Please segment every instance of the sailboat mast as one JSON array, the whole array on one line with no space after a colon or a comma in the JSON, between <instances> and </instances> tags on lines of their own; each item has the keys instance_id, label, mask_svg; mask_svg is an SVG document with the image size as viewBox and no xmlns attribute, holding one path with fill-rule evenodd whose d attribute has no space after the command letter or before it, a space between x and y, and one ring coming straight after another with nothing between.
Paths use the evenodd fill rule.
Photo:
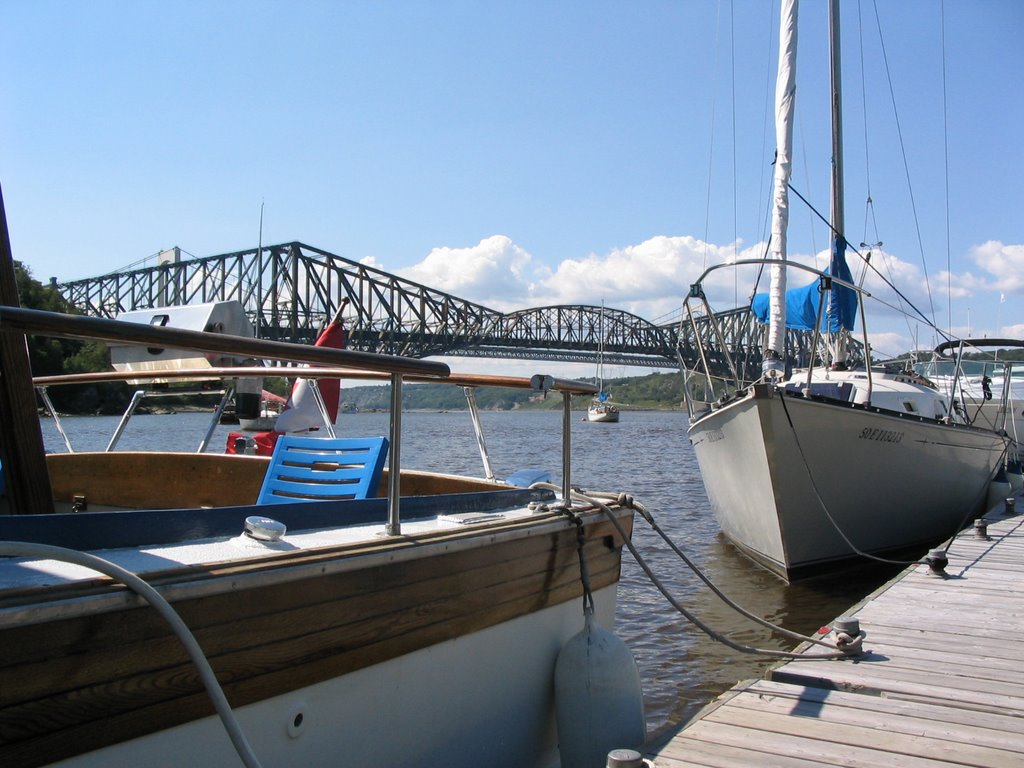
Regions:
<instances>
[{"instance_id":1,"label":"sailboat mast","mask_svg":"<svg viewBox=\"0 0 1024 768\"><path fill-rule=\"evenodd\" d=\"M845 231L844 213L843 168L842 104L841 81L841 48L839 18L839 0L830 0L829 11L830 34L829 38L832 112L832 184L831 215L833 248L841 247L845 249L845 241L841 233Z\"/></svg>"},{"instance_id":2,"label":"sailboat mast","mask_svg":"<svg viewBox=\"0 0 1024 768\"><path fill-rule=\"evenodd\" d=\"M834 276L844 274L838 265L845 264L846 241L844 236L845 228L844 181L843 170L843 135L840 18L839 0L829 0L829 39L831 94L832 149L831 204L831 216L832 238L830 274ZM843 331L839 329L835 338L833 352L834 365L846 364L846 340ZM829 291L830 318L839 311L836 305L836 290Z\"/></svg>"},{"instance_id":3,"label":"sailboat mast","mask_svg":"<svg viewBox=\"0 0 1024 768\"><path fill-rule=\"evenodd\" d=\"M787 254L787 236L789 212L788 188L792 164L793 115L795 106L796 84L795 73L796 65L798 0L781 0L779 60L776 87L776 153L774 174L771 255L774 260L785 261ZM786 284L786 270L783 264L773 264L770 271L768 340L762 367L764 373L774 378L784 374L786 310L785 300Z\"/></svg>"}]
</instances>

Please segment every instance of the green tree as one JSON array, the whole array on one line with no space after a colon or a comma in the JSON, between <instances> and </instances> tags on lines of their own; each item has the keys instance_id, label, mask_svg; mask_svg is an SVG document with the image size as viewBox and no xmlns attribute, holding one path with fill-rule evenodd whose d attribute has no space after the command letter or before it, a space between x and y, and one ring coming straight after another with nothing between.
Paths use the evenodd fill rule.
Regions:
<instances>
[{"instance_id":1,"label":"green tree","mask_svg":"<svg viewBox=\"0 0 1024 768\"><path fill-rule=\"evenodd\" d=\"M30 334L26 339L32 373L34 377L110 370L110 351L103 342L52 338ZM57 410L76 412L120 412L127 403L129 396L127 385L118 383L60 387L48 392ZM45 285L34 279L28 267L15 260L14 265L19 301L22 307L69 314L79 313L52 285Z\"/></svg>"}]
</instances>

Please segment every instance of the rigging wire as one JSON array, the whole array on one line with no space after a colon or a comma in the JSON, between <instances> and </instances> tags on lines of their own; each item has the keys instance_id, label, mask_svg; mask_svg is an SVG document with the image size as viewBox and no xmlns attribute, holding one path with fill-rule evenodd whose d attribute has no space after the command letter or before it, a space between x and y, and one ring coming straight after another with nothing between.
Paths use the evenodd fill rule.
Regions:
<instances>
[{"instance_id":1,"label":"rigging wire","mask_svg":"<svg viewBox=\"0 0 1024 768\"><path fill-rule=\"evenodd\" d=\"M863 26L861 12L861 4L857 3L859 55L861 74L861 93L864 139L866 199L865 205L864 238L867 242L868 219L871 218L874 225L874 236L871 241L878 242L877 222L874 221L874 214L872 194L870 152L868 127L869 123L868 114L868 103L866 93L866 80Z\"/></svg>"},{"instance_id":2,"label":"rigging wire","mask_svg":"<svg viewBox=\"0 0 1024 768\"><path fill-rule=\"evenodd\" d=\"M905 175L909 191L911 207L929 302L931 314L931 326L936 329L934 302L930 285L930 280L925 257L919 217L917 211L907 156L906 147L896 102L894 86L879 15L878 11L877 0L872 0L875 12L876 26L878 31L880 47L890 95Z\"/></svg>"},{"instance_id":3,"label":"rigging wire","mask_svg":"<svg viewBox=\"0 0 1024 768\"><path fill-rule=\"evenodd\" d=\"M940 4L941 48L943 98L943 137L944 159L944 189L945 205L947 296L947 328L952 330L952 299L951 276L952 272L951 261L949 199L949 171L947 94L948 86L946 72L946 57L944 0Z\"/></svg>"},{"instance_id":4,"label":"rigging wire","mask_svg":"<svg viewBox=\"0 0 1024 768\"><path fill-rule=\"evenodd\" d=\"M807 144L803 121L803 113L798 112L800 132L800 143L802 159L802 168L808 190L811 189L810 164L807 158ZM808 214L811 245L815 268L821 268L818 249L816 243L816 230L813 213L809 211ZM809 191L808 194L813 194Z\"/></svg>"},{"instance_id":5,"label":"rigging wire","mask_svg":"<svg viewBox=\"0 0 1024 768\"><path fill-rule=\"evenodd\" d=\"M772 93L772 59L775 52L775 43L778 39L778 34L775 27L777 14L769 3L768 8L769 21L765 26L768 31L767 60L765 68L764 111L762 126L762 139L761 158L768 156L768 143L771 132L772 108L773 104ZM769 239L771 209L771 197L766 191L766 183L770 184L773 174L761 172L760 177L760 184L758 199L765 201L765 210L760 224L761 240L765 241ZM768 168L772 167L773 163L769 163Z\"/></svg>"},{"instance_id":6,"label":"rigging wire","mask_svg":"<svg viewBox=\"0 0 1024 768\"><path fill-rule=\"evenodd\" d=\"M777 15L769 3L768 10L769 20L765 26L768 35L767 54L764 110L761 157L767 156L769 136L773 136L772 126L773 114L772 60L777 54L776 43L778 36L776 25ZM759 199L764 200L764 209L760 227L761 241L765 243L762 256L767 256L770 251L771 241L770 232L772 208L772 196L766 192L766 183L770 186L773 180L773 172L761 173ZM762 265L750 289L746 303L748 307L752 304L764 273L764 265ZM768 169L773 169L775 163L774 154L773 159L768 165Z\"/></svg>"},{"instance_id":7,"label":"rigging wire","mask_svg":"<svg viewBox=\"0 0 1024 768\"><path fill-rule=\"evenodd\" d=\"M710 210L713 169L713 162L715 139L716 112L719 59L718 52L720 48L720 25L721 3L719 3L716 13L715 38L715 59L712 80L711 120L708 154L708 165L705 210L705 220L703 242L703 260L702 269L707 269Z\"/></svg>"},{"instance_id":8,"label":"rigging wire","mask_svg":"<svg viewBox=\"0 0 1024 768\"><path fill-rule=\"evenodd\" d=\"M868 111L869 107L866 91L866 71L864 49L864 30L861 10L862 6L858 2L857 7L859 54L860 58L861 78L862 109L864 140L866 196L865 204L864 239L860 247L865 247L867 243L881 245L873 202L871 179L871 170ZM884 254L880 253L880 259L887 272L889 284L894 286L895 282L891 264ZM901 314L907 326L909 337L915 338L909 315L905 310L902 301L898 299ZM863 267L860 283L862 286L867 273L868 265L867 260ZM873 236L868 236L869 220L870 219Z\"/></svg>"},{"instance_id":9,"label":"rigging wire","mask_svg":"<svg viewBox=\"0 0 1024 768\"><path fill-rule=\"evenodd\" d=\"M734 261L738 259L738 214L737 181L738 177L737 158L736 80L735 74L736 70L735 20L734 5L731 1L729 8L730 16L730 75L731 97L732 139L732 176L733 180L732 189L733 238L733 255ZM738 305L738 271L733 269L734 287L734 306Z\"/></svg>"},{"instance_id":10,"label":"rigging wire","mask_svg":"<svg viewBox=\"0 0 1024 768\"><path fill-rule=\"evenodd\" d=\"M861 254L859 250L848 241L842 233L836 233L831 223L797 189L790 185L789 190L799 198L802 202L813 210L815 215L829 228L830 232L843 238L847 245L848 249L864 261L865 267L873 272L890 289L894 292L901 302L903 302L927 324L937 332L948 338L946 334L940 329L898 289L890 279L885 276ZM901 307L897 307L866 291L864 295L869 296L885 306L905 312Z\"/></svg>"}]
</instances>

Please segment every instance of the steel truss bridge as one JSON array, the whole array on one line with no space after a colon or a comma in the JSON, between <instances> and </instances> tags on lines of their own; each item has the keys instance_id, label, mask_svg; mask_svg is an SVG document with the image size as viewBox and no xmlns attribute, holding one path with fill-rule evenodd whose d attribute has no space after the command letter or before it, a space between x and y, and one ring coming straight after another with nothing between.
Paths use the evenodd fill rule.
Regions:
<instances>
[{"instance_id":1,"label":"steel truss bridge","mask_svg":"<svg viewBox=\"0 0 1024 768\"><path fill-rule=\"evenodd\" d=\"M342 315L349 332L349 348L419 358L442 355L596 363L603 338L603 357L606 364L678 369L681 356L689 368L699 361L694 335L708 322L707 316L685 324L657 325L626 311L596 306L549 306L504 313L298 242L294 242L202 258L181 259L177 249L161 255L161 263L154 266L63 283L56 287L69 302L86 315L112 318L135 309L235 300L241 303L260 338L311 344L345 301ZM762 336L746 307L717 314L723 341L739 365L760 368ZM716 370L726 373L724 350L714 346L706 352ZM807 335L793 335L791 350L806 350Z\"/></svg>"}]
</instances>

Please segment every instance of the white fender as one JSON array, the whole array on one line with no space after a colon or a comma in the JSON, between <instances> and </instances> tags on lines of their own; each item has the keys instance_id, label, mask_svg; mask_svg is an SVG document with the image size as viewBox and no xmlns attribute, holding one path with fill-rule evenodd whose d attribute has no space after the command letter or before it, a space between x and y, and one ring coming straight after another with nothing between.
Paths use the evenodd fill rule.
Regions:
<instances>
[{"instance_id":1,"label":"white fender","mask_svg":"<svg viewBox=\"0 0 1024 768\"><path fill-rule=\"evenodd\" d=\"M555 669L556 716L562 768L604 768L608 753L615 749L635 749L643 746L646 736L646 728L639 672L635 660L626 644L612 633L597 626L589 609L585 614L585 628L568 641L559 653Z\"/></svg>"}]
</instances>

